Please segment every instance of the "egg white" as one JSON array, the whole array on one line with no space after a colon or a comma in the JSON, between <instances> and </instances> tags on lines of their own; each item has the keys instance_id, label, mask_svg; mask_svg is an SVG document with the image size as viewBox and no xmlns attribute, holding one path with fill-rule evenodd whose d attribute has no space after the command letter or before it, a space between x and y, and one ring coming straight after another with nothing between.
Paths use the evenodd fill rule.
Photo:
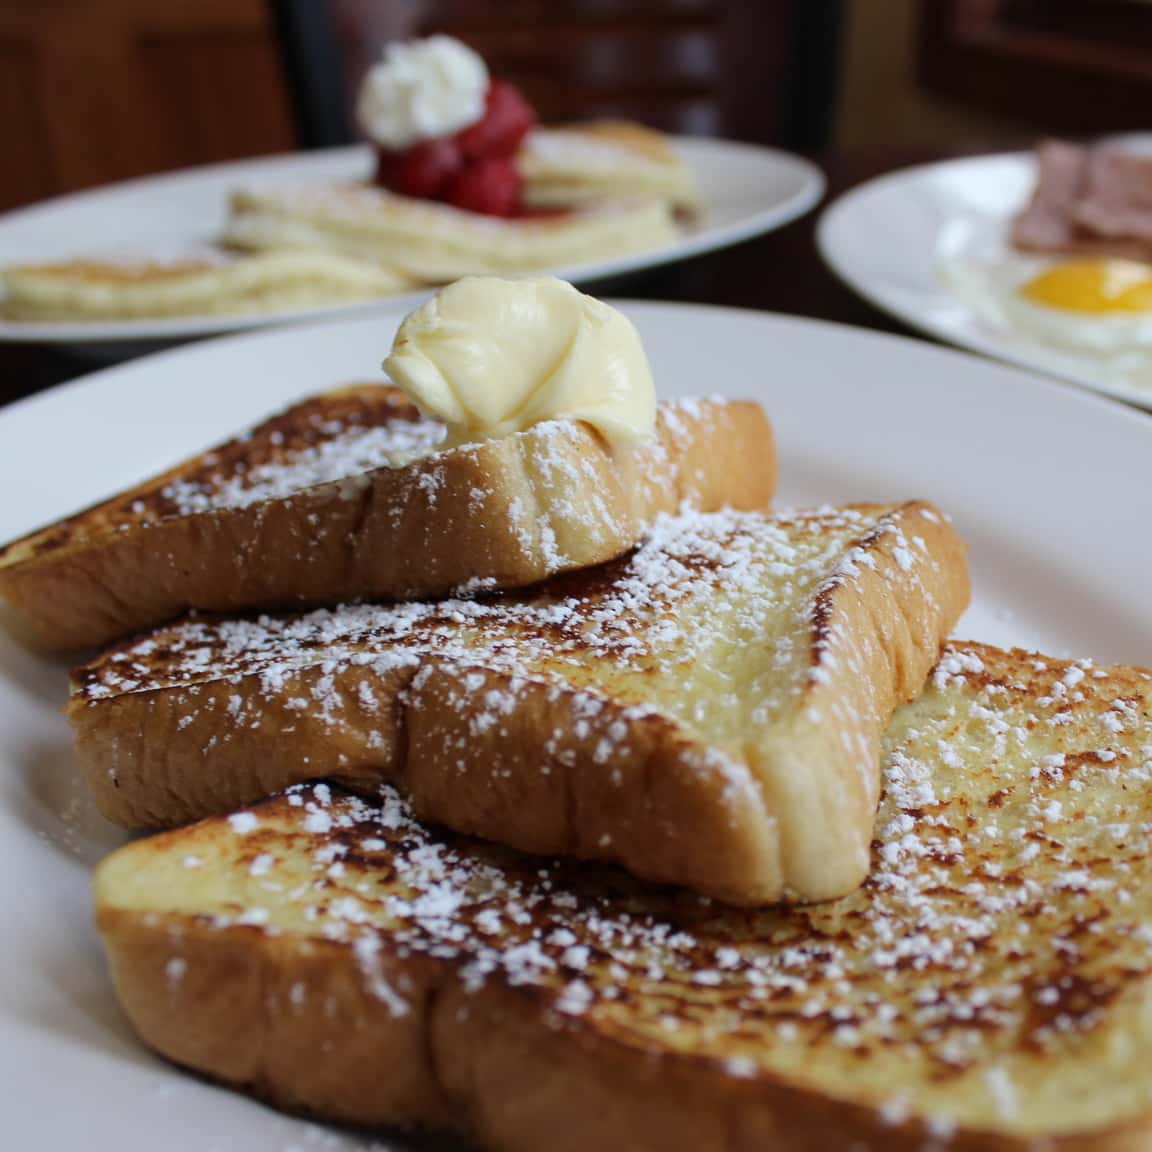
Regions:
<instances>
[{"instance_id":1,"label":"egg white","mask_svg":"<svg viewBox=\"0 0 1152 1152\"><path fill-rule=\"evenodd\" d=\"M1152 350L1152 312L1095 313L1042 305L1021 295L1024 286L1047 268L1062 261L1038 258L1015 252L1007 246L954 245L942 248L937 258L940 275L955 296L987 322L1051 347L1108 356Z\"/></svg>"}]
</instances>

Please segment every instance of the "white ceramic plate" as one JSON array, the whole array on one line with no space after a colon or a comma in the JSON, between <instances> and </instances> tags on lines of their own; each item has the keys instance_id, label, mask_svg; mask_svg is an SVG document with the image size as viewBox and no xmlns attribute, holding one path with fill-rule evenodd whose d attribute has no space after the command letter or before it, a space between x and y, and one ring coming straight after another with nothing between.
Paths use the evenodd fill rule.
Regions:
<instances>
[{"instance_id":1,"label":"white ceramic plate","mask_svg":"<svg viewBox=\"0 0 1152 1152\"><path fill-rule=\"evenodd\" d=\"M1037 369L1144 407L1152 408L1152 371L1142 370L1145 382L1134 383L1104 356L1065 350L1029 338L989 316L984 316L947 286L940 270L943 259L997 260L1008 223L1027 200L1033 183L1034 166L1030 153L1014 153L955 160L901 170L867 182L837 199L824 213L817 228L818 245L825 261L848 285L873 304L910 325L945 340L1014 363ZM1124 137L1126 147L1147 148L1150 138Z\"/></svg>"},{"instance_id":2,"label":"white ceramic plate","mask_svg":"<svg viewBox=\"0 0 1152 1152\"><path fill-rule=\"evenodd\" d=\"M645 339L664 394L716 389L761 400L777 425L785 503L929 497L951 512L970 544L976 595L960 634L1110 661L1149 662L1152 645L1152 534L1144 529L1152 468L1152 422L1142 415L1054 382L918 342L804 320L724 310L637 304L627 306ZM64 665L25 652L0 631L0 894L4 939L0 954L0 1061L6 1147L129 1152L275 1152L362 1147L358 1140L280 1116L242 1097L191 1078L151 1057L135 1042L115 1004L90 922L87 886L91 865L122 837L93 813L71 759L68 727L59 710L67 691ZM310 391L372 375L391 339L393 321L374 317L234 337L165 353L97 374L0 412L0 540L104 496Z\"/></svg>"},{"instance_id":3,"label":"white ceramic plate","mask_svg":"<svg viewBox=\"0 0 1152 1152\"><path fill-rule=\"evenodd\" d=\"M205 167L120 184L65 197L0 216L0 265L113 253L167 255L211 242L224 223L228 193L238 185L325 183L364 180L370 177L372 161L368 147L358 146ZM675 145L695 172L703 200L703 221L667 247L583 266L558 269L557 274L578 283L599 281L731 245L779 227L810 209L823 195L824 179L818 168L797 156L766 148L718 140L679 139ZM327 308L244 316L214 316L82 324L68 323L34 324L0 321L0 341L29 341L89 345L101 343L154 344L286 322L379 310L381 305L410 308L427 294L420 291L393 298Z\"/></svg>"}]
</instances>

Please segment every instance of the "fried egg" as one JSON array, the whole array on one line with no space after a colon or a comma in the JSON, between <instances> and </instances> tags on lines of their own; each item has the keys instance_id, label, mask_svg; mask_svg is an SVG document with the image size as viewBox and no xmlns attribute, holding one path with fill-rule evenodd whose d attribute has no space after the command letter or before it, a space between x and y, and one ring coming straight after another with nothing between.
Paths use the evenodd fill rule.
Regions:
<instances>
[{"instance_id":1,"label":"fried egg","mask_svg":"<svg viewBox=\"0 0 1152 1152\"><path fill-rule=\"evenodd\" d=\"M987 322L1040 343L1062 349L1108 356L1152 350L1152 264L1120 259L1040 258L1015 252L1006 245L995 250L955 247L940 254L940 274L955 296Z\"/></svg>"},{"instance_id":2,"label":"fried egg","mask_svg":"<svg viewBox=\"0 0 1152 1152\"><path fill-rule=\"evenodd\" d=\"M1016 330L1057 346L1105 354L1152 347L1152 265L1120 260L1094 259L1055 262L1023 280L1006 285L999 303L1007 323Z\"/></svg>"}]
</instances>

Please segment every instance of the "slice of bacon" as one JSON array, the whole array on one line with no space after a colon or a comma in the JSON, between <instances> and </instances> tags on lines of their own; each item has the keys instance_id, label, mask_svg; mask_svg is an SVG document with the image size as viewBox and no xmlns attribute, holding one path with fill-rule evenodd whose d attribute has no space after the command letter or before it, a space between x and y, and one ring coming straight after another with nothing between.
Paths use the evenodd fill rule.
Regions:
<instances>
[{"instance_id":1,"label":"slice of bacon","mask_svg":"<svg viewBox=\"0 0 1152 1152\"><path fill-rule=\"evenodd\" d=\"M1014 221L1011 237L1013 246L1025 251L1049 252L1067 250L1075 239L1074 210L1084 188L1089 156L1089 148L1056 140L1047 140L1040 143L1035 152L1036 181L1030 202Z\"/></svg>"},{"instance_id":2,"label":"slice of bacon","mask_svg":"<svg viewBox=\"0 0 1152 1152\"><path fill-rule=\"evenodd\" d=\"M1073 209L1073 221L1078 228L1096 236L1135 240L1152 244L1152 156L1123 151L1115 148L1097 147L1089 154L1084 188Z\"/></svg>"},{"instance_id":3,"label":"slice of bacon","mask_svg":"<svg viewBox=\"0 0 1152 1152\"><path fill-rule=\"evenodd\" d=\"M1011 239L1012 246L1025 252L1086 257L1116 257L1152 262L1152 159L1104 145L1088 146L1047 139L1036 148L1036 183L1029 203L1012 224Z\"/></svg>"}]
</instances>

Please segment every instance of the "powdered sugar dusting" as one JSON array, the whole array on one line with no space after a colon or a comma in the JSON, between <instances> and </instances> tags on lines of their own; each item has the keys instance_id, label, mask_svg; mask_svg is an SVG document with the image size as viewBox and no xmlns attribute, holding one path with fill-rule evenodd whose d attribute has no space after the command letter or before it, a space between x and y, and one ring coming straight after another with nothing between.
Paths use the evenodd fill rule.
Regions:
<instances>
[{"instance_id":1,"label":"powdered sugar dusting","mask_svg":"<svg viewBox=\"0 0 1152 1152\"><path fill-rule=\"evenodd\" d=\"M289 705L322 717L340 704L336 678L351 668L370 678L398 673L411 678L428 662L582 687L591 698L601 689L634 708L659 710L719 744L742 739L749 725L761 727L806 686L815 642L831 653L828 634L813 638L816 590L853 578L856 550L885 530L886 510L843 509L769 517L756 513L687 513L659 518L645 543L632 556L590 572L559 578L533 593L326 610L299 616L208 622L193 620L160 631L145 640L107 654L76 673L77 690L90 701L132 691L219 681L244 686L243 694L227 690L229 721L257 723L261 695L290 696ZM475 725L497 723L510 705L506 689L488 701L468 700ZM726 669L738 663L751 678L746 691L732 692ZM356 690L359 703L371 712L376 696L370 685ZM702 685L691 697L679 688L689 674ZM312 669L306 693L293 702L300 690L297 672Z\"/></svg>"},{"instance_id":2,"label":"powdered sugar dusting","mask_svg":"<svg viewBox=\"0 0 1152 1152\"><path fill-rule=\"evenodd\" d=\"M359 497L371 482L371 471L399 468L438 454L446 432L441 422L422 418L397 389L375 384L315 396L177 469L173 476L102 505L100 516L118 531L137 523L225 510L233 510L288 497L321 485L340 484L338 495L350 500ZM547 509L564 522L583 522L619 533L601 474L586 457L579 461L564 445L576 426L565 420L553 420L534 427L534 465L541 471L538 481L549 492ZM681 450L696 440L710 416L708 405L724 406L722 398L688 398L662 403L658 412L663 436L649 446L653 471L646 483L673 482L666 466L678 467L667 451L670 444ZM537 548L557 570L570 563L557 547L550 517L534 507L510 516L512 529L523 535L522 548L531 555ZM434 507L444 479L443 468L430 465L413 479L430 507ZM488 502L493 493L479 484L470 493L468 515L491 516ZM476 446L466 444L455 451L466 453ZM396 518L402 510L399 504L390 514Z\"/></svg>"},{"instance_id":3,"label":"powdered sugar dusting","mask_svg":"<svg viewBox=\"0 0 1152 1152\"><path fill-rule=\"evenodd\" d=\"M211 474L174 480L162 489L162 495L175 506L177 514L192 514L227 508L240 508L266 500L282 498L315 485L351 479L377 468L403 466L434 451L444 436L444 426L432 420L398 421L378 426L346 426L335 420L320 426L323 438L277 460L224 477Z\"/></svg>"},{"instance_id":4,"label":"powdered sugar dusting","mask_svg":"<svg viewBox=\"0 0 1152 1152\"><path fill-rule=\"evenodd\" d=\"M386 954L438 957L473 991L494 980L540 989L557 1014L587 1018L647 1052L668 1048L669 1036L682 1033L697 1057L716 1053L731 1077L792 1073L819 1057L823 1090L871 1102L893 1126L915 1117L939 1141L960 1125L1001 1123L1036 1112L1036 1061L1052 1060L1053 1075L1101 1028L1123 1033L1135 1070L1152 1058L1139 1020L1123 1010L1126 990L1143 988L1152 970L1152 827L1147 798L1152 776L1152 676L1134 671L1072 679L1084 698L1074 704L1054 693L1072 666L1057 660L1033 668L1024 655L956 644L948 649L924 697L900 711L886 738L885 783L870 877L859 893L825 905L741 913L652 891L579 865L542 862L434 832L417 822L398 795L386 787L378 804L305 788L259 808L260 846L296 884L288 901L271 909L268 930L302 930L351 945L364 964L367 989L387 1000L397 987L391 971L373 965ZM1075 1064L1078 1107L1106 1109L1120 1076L1115 1065ZM318 810L331 820L325 835L308 833L304 821ZM336 881L329 874L335 858L348 866Z\"/></svg>"}]
</instances>

